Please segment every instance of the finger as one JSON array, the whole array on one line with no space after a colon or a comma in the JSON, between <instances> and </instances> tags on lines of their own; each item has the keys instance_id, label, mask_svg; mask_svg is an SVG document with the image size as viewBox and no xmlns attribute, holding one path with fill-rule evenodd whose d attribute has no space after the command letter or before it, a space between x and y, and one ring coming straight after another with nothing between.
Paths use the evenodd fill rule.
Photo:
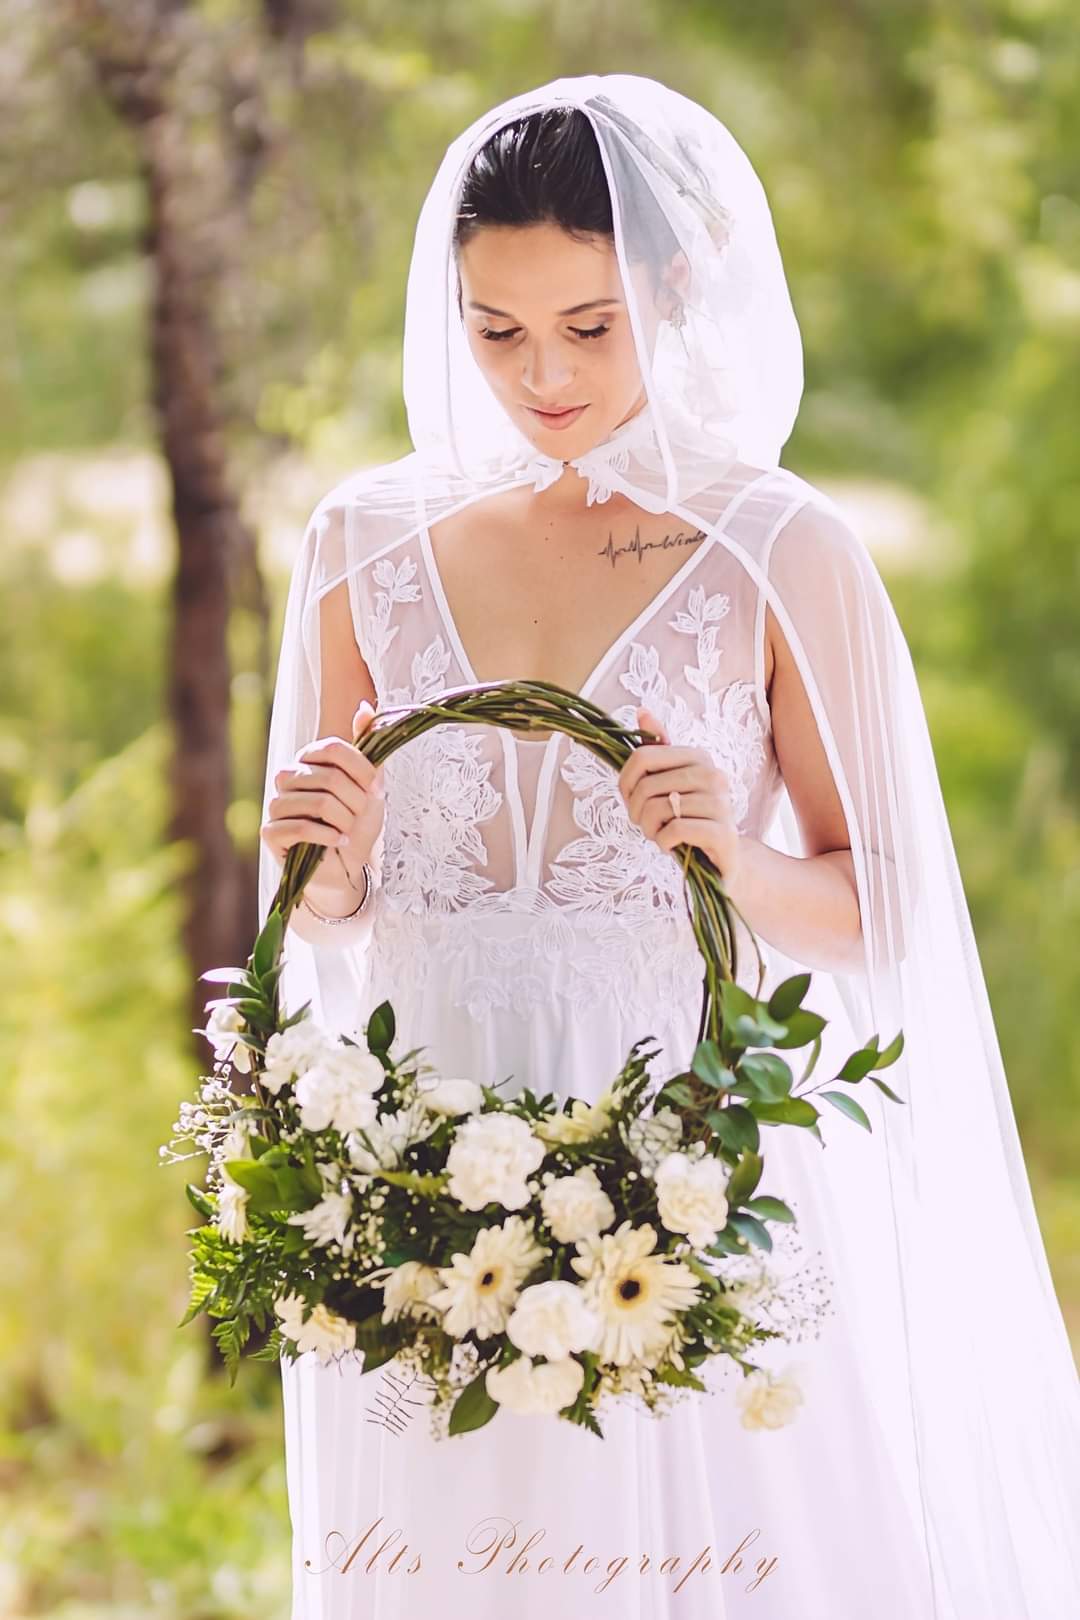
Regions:
<instances>
[{"instance_id":1,"label":"finger","mask_svg":"<svg viewBox=\"0 0 1080 1620\"><path fill-rule=\"evenodd\" d=\"M314 790L309 792L287 792L276 797L269 806L269 819L275 821L295 818L316 819L341 832L348 832L355 814L332 793Z\"/></svg>"},{"instance_id":2,"label":"finger","mask_svg":"<svg viewBox=\"0 0 1080 1620\"><path fill-rule=\"evenodd\" d=\"M667 733L655 715L648 708L638 707L637 714L640 730L647 731L657 736L661 744L668 744L670 740Z\"/></svg>"},{"instance_id":3,"label":"finger","mask_svg":"<svg viewBox=\"0 0 1080 1620\"><path fill-rule=\"evenodd\" d=\"M320 739L306 747L297 758L299 763L326 764L336 764L364 789L369 791L382 782L383 765L376 767L352 744L339 737L333 737L326 739Z\"/></svg>"},{"instance_id":4,"label":"finger","mask_svg":"<svg viewBox=\"0 0 1080 1620\"><path fill-rule=\"evenodd\" d=\"M274 850L287 850L295 844L301 842L330 846L337 845L342 835L338 830L318 821L297 817L264 823L260 831L262 837Z\"/></svg>"},{"instance_id":5,"label":"finger","mask_svg":"<svg viewBox=\"0 0 1080 1620\"><path fill-rule=\"evenodd\" d=\"M374 719L376 711L369 701L365 699L358 706L352 718L352 729L354 741L369 728Z\"/></svg>"},{"instance_id":6,"label":"finger","mask_svg":"<svg viewBox=\"0 0 1080 1620\"><path fill-rule=\"evenodd\" d=\"M640 820L651 801L658 800L667 805L667 795L674 791L682 792L684 805L689 802L688 794L716 806L723 806L727 802L730 791L727 777L716 767L704 768L696 761L689 764L645 773L627 795L627 806L632 820Z\"/></svg>"},{"instance_id":7,"label":"finger","mask_svg":"<svg viewBox=\"0 0 1080 1620\"><path fill-rule=\"evenodd\" d=\"M337 795L355 817L363 811L368 801L368 793L339 766L303 766L299 771L282 770L275 774L275 785L279 793L325 791Z\"/></svg>"}]
</instances>

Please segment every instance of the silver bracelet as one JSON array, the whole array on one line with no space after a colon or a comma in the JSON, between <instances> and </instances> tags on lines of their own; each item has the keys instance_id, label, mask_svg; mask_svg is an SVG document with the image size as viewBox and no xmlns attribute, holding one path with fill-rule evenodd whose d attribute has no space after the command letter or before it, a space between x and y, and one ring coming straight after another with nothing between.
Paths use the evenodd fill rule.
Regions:
<instances>
[{"instance_id":1,"label":"silver bracelet","mask_svg":"<svg viewBox=\"0 0 1080 1620\"><path fill-rule=\"evenodd\" d=\"M306 908L318 921L331 925L343 924L358 916L367 906L373 888L373 873L369 863L363 862L365 886L362 899L353 912L340 916L332 916L324 914L311 904L305 892L301 897L302 903Z\"/></svg>"}]
</instances>

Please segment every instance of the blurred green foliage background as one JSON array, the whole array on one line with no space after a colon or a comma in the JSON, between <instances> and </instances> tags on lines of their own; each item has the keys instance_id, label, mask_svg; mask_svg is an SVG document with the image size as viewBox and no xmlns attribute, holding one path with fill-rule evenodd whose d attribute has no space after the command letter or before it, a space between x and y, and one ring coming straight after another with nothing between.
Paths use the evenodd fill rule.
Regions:
<instances>
[{"instance_id":1,"label":"blurred green foliage background","mask_svg":"<svg viewBox=\"0 0 1080 1620\"><path fill-rule=\"evenodd\" d=\"M1080 37L1071 0L907 1L490 0L287 4L205 0L167 8L172 104L193 183L184 196L199 262L213 268L219 402L231 484L274 590L275 640L290 558L311 505L346 470L408 449L398 383L404 282L417 210L447 142L486 105L562 73L643 71L704 102L733 129L766 184L805 342L807 393L783 462L840 498L878 559L915 657L1047 1247L1075 1345L1080 1342L1080 1025L1074 1024L1080 932L1080 488L1075 381L1080 350ZM169 737L163 699L174 534L151 394L147 332L154 271L146 240L146 176L93 71L93 12L146 24L146 4L31 6L0 0L0 438L4 631L0 644L0 975L9 1125L0 1154L7 1232L0 1396L0 1612L91 1620L102 1616L284 1619L288 1600L288 1531L276 1369L250 1365L233 1392L213 1369L199 1325L175 1329L186 1302L183 1172L155 1158L194 1079L175 883L183 853L165 840ZM265 684L250 623L238 612L232 636L236 789L228 823L241 847L256 847ZM265 160L239 214L237 174L221 172L220 86L228 81L232 162L256 130ZM987 1301L987 1332L1002 1329L1000 1302Z\"/></svg>"}]
</instances>

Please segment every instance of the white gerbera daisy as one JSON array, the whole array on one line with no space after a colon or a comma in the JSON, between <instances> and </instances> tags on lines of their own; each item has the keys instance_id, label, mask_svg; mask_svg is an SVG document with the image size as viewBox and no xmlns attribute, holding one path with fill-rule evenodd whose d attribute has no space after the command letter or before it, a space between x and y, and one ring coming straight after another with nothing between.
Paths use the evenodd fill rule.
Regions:
<instances>
[{"instance_id":1,"label":"white gerbera daisy","mask_svg":"<svg viewBox=\"0 0 1080 1620\"><path fill-rule=\"evenodd\" d=\"M503 1332L516 1302L522 1282L549 1251L535 1240L531 1223L514 1214L498 1226L489 1227L478 1233L469 1254L454 1254L450 1266L438 1268L443 1287L428 1296L428 1303L443 1313L442 1324L448 1334L458 1339L471 1330L484 1340Z\"/></svg>"},{"instance_id":2,"label":"white gerbera daisy","mask_svg":"<svg viewBox=\"0 0 1080 1620\"><path fill-rule=\"evenodd\" d=\"M291 1293L275 1300L274 1309L281 1322L281 1331L284 1337L295 1343L300 1354L313 1349L324 1364L340 1351L355 1348L356 1325L332 1311L322 1303L316 1305L307 1320L302 1320L306 1304L302 1296Z\"/></svg>"},{"instance_id":3,"label":"white gerbera daisy","mask_svg":"<svg viewBox=\"0 0 1080 1620\"><path fill-rule=\"evenodd\" d=\"M692 1306L700 1296L698 1281L688 1266L672 1257L651 1254L658 1238L654 1228L647 1224L636 1228L626 1219L615 1232L590 1237L577 1241L578 1255L569 1262L583 1279L583 1294L602 1320L602 1331L596 1347L602 1361L625 1365L637 1360L657 1366L671 1340L674 1316Z\"/></svg>"},{"instance_id":4,"label":"white gerbera daisy","mask_svg":"<svg viewBox=\"0 0 1080 1620\"><path fill-rule=\"evenodd\" d=\"M224 1238L230 1242L239 1243L248 1235L247 1208L249 1195L245 1189L234 1182L227 1172L223 1172L222 1185L218 1194L216 1223Z\"/></svg>"},{"instance_id":5,"label":"white gerbera daisy","mask_svg":"<svg viewBox=\"0 0 1080 1620\"><path fill-rule=\"evenodd\" d=\"M615 1097L613 1087L608 1087L592 1106L581 1099L573 1099L570 1110L547 1116L534 1124L535 1133L545 1142L552 1145L582 1143L600 1135L610 1126Z\"/></svg>"},{"instance_id":6,"label":"white gerbera daisy","mask_svg":"<svg viewBox=\"0 0 1080 1620\"><path fill-rule=\"evenodd\" d=\"M437 1320L439 1313L429 1305L430 1296L441 1287L437 1269L418 1261L409 1260L393 1268L383 1284L384 1306L381 1319L386 1324L402 1316Z\"/></svg>"}]
</instances>

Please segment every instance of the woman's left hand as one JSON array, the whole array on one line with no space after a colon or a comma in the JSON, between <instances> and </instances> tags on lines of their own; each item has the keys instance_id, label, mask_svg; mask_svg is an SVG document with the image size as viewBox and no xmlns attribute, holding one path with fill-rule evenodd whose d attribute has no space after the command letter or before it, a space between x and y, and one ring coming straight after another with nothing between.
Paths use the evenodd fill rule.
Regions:
<instances>
[{"instance_id":1,"label":"woman's left hand","mask_svg":"<svg viewBox=\"0 0 1080 1620\"><path fill-rule=\"evenodd\" d=\"M630 820L661 848L669 852L682 843L701 849L717 867L728 886L733 883L739 866L741 836L736 827L728 779L704 748L671 746L665 730L649 709L637 708L638 728L660 737L662 742L637 746L618 774L618 786L627 806ZM674 791L679 815L667 795Z\"/></svg>"}]
</instances>

